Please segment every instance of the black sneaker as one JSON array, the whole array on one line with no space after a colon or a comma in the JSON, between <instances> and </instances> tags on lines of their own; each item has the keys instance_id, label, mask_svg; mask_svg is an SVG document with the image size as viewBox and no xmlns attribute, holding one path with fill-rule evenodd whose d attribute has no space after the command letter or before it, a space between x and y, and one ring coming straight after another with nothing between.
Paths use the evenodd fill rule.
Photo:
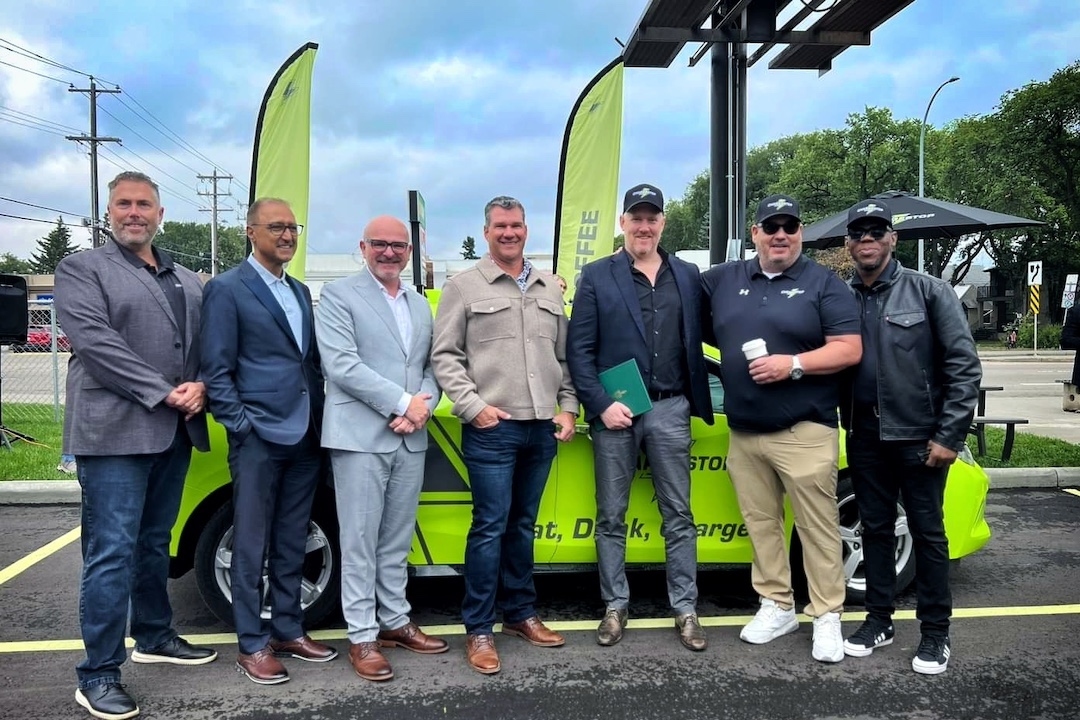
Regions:
<instances>
[{"instance_id":1,"label":"black sneaker","mask_svg":"<svg viewBox=\"0 0 1080 720\"><path fill-rule=\"evenodd\" d=\"M178 636L155 649L149 650L136 647L131 656L133 662L146 664L157 663L167 663L181 665L199 665L211 662L217 657L217 652L211 648L194 646Z\"/></svg>"},{"instance_id":2,"label":"black sneaker","mask_svg":"<svg viewBox=\"0 0 1080 720\"><path fill-rule=\"evenodd\" d=\"M950 641L948 637L934 637L923 635L915 656L912 661L912 668L916 673L932 675L943 673L947 668L951 653Z\"/></svg>"},{"instance_id":3,"label":"black sneaker","mask_svg":"<svg viewBox=\"0 0 1080 720\"><path fill-rule=\"evenodd\" d=\"M119 682L108 682L85 689L77 689L75 696L76 702L87 710L93 717L105 720L124 720L137 716L140 711L136 703Z\"/></svg>"},{"instance_id":4,"label":"black sneaker","mask_svg":"<svg viewBox=\"0 0 1080 720\"><path fill-rule=\"evenodd\" d=\"M875 619L867 618L857 630L849 638L844 641L844 654L853 657L865 657L871 655L875 649L892 644L894 637L894 628L892 624L885 624Z\"/></svg>"}]
</instances>

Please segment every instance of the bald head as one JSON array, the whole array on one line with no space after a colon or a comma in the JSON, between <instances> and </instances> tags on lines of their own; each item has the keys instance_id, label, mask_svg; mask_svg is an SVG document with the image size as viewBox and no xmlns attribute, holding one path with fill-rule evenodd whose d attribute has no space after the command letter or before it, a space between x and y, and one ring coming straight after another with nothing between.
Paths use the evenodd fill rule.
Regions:
<instances>
[{"instance_id":1,"label":"bald head","mask_svg":"<svg viewBox=\"0 0 1080 720\"><path fill-rule=\"evenodd\" d=\"M409 230L401 220L384 214L373 219L365 226L360 246L367 267L377 280L389 290L396 293L399 285L399 277L410 257Z\"/></svg>"}]
</instances>

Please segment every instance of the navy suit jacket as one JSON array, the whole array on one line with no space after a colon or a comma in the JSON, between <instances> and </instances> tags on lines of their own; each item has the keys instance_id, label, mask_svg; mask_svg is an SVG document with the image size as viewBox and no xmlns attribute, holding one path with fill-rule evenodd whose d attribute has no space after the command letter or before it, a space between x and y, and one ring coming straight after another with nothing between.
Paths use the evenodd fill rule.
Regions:
<instances>
[{"instance_id":1,"label":"navy suit jacket","mask_svg":"<svg viewBox=\"0 0 1080 720\"><path fill-rule=\"evenodd\" d=\"M604 390L599 380L599 373L634 357L644 378L652 372L652 362L645 340L645 327L628 257L621 252L588 264L583 268L574 298L567 343L567 362L577 394L586 411L586 419L590 421L605 411L614 401ZM696 267L661 250L673 274L681 301L686 375L684 392L690 404L691 414L713 424L713 413L702 350L700 273Z\"/></svg>"},{"instance_id":2,"label":"navy suit jacket","mask_svg":"<svg viewBox=\"0 0 1080 720\"><path fill-rule=\"evenodd\" d=\"M307 286L292 277L286 279L300 303L303 320L303 343L298 347L285 314L273 293L249 262L245 262L209 281L203 292L203 323L201 329L202 379L206 383L210 412L229 432L242 436L253 430L263 440L288 446L299 442L312 425L319 431L323 411L324 385L314 327L311 296Z\"/></svg>"}]
</instances>

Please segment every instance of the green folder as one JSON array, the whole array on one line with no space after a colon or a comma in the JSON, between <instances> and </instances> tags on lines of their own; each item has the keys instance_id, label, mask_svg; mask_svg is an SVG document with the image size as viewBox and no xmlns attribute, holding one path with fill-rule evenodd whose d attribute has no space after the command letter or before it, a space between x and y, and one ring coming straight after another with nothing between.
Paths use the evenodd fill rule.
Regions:
<instances>
[{"instance_id":1,"label":"green folder","mask_svg":"<svg viewBox=\"0 0 1080 720\"><path fill-rule=\"evenodd\" d=\"M627 406L634 417L638 416L652 409L652 404L635 360L632 358L628 360L599 373L599 380L609 396Z\"/></svg>"}]
</instances>

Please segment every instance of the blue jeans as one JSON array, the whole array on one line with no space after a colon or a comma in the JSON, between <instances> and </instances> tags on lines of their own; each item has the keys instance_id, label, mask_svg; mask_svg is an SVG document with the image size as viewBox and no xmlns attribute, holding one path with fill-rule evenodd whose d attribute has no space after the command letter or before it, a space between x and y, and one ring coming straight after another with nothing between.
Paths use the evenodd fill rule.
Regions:
<instances>
[{"instance_id":1,"label":"blue jeans","mask_svg":"<svg viewBox=\"0 0 1080 720\"><path fill-rule=\"evenodd\" d=\"M535 522L540 502L556 451L552 420L521 421L503 420L493 429L479 430L468 424L462 425L462 448L473 497L473 514L465 552L465 596L462 608L463 621L468 633L490 634L493 630L497 601L506 624L520 622L536 614L534 607L536 595L533 580Z\"/></svg>"},{"instance_id":2,"label":"blue jeans","mask_svg":"<svg viewBox=\"0 0 1080 720\"><path fill-rule=\"evenodd\" d=\"M124 639L130 608L131 634L140 649L155 650L177 636L172 627L172 612L167 592L170 534L178 512L192 447L185 431L179 429L170 448L162 453L118 456L77 456L77 476L82 489L82 543L83 567L80 591L80 625L87 658L76 667L80 689L120 679L120 666L126 658Z\"/></svg>"}]
</instances>

